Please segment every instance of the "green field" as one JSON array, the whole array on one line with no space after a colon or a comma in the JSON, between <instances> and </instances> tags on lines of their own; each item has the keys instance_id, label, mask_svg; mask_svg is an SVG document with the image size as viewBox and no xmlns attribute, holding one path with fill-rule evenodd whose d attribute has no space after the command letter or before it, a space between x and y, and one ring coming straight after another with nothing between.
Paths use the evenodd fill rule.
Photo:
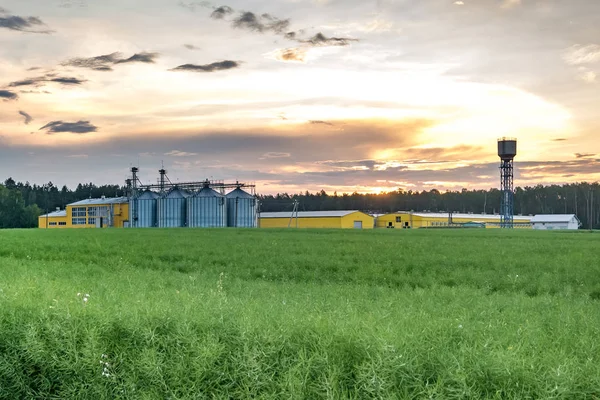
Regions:
<instances>
[{"instance_id":1,"label":"green field","mask_svg":"<svg viewBox=\"0 0 600 400\"><path fill-rule=\"evenodd\" d=\"M331 231L267 230L174 230L65 230L0 231L0 399L259 399L379 398L490 399L600 399L600 234L493 230Z\"/></svg>"}]
</instances>

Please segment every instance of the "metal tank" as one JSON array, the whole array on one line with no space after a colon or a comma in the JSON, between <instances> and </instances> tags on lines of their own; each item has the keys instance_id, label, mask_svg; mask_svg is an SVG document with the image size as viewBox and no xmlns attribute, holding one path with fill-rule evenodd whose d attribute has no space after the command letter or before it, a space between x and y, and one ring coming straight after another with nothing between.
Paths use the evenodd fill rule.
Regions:
<instances>
[{"instance_id":1,"label":"metal tank","mask_svg":"<svg viewBox=\"0 0 600 400\"><path fill-rule=\"evenodd\" d=\"M158 194L151 191L145 191L136 197L130 199L129 214L130 227L149 228L157 226L157 200L160 196Z\"/></svg>"},{"instance_id":2,"label":"metal tank","mask_svg":"<svg viewBox=\"0 0 600 400\"><path fill-rule=\"evenodd\" d=\"M186 207L187 199L191 195L187 192L178 188L174 188L165 195L157 200L157 215L158 227L164 228L185 227L187 222L186 215Z\"/></svg>"},{"instance_id":3,"label":"metal tank","mask_svg":"<svg viewBox=\"0 0 600 400\"><path fill-rule=\"evenodd\" d=\"M236 227L253 228L257 227L257 213L258 203L255 197L238 187L226 195L227 201L227 219L229 227Z\"/></svg>"},{"instance_id":4,"label":"metal tank","mask_svg":"<svg viewBox=\"0 0 600 400\"><path fill-rule=\"evenodd\" d=\"M203 188L192 197L188 198L187 203L187 215L188 227L227 227L227 206L225 197L205 184Z\"/></svg>"}]
</instances>

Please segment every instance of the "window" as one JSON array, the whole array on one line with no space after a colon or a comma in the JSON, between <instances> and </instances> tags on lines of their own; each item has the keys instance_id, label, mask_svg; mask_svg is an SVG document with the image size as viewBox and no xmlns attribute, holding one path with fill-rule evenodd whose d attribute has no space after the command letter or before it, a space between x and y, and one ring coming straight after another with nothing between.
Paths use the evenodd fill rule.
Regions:
<instances>
[{"instance_id":1,"label":"window","mask_svg":"<svg viewBox=\"0 0 600 400\"><path fill-rule=\"evenodd\" d=\"M49 226L56 226L57 224L57 222L49 222Z\"/></svg>"},{"instance_id":2,"label":"window","mask_svg":"<svg viewBox=\"0 0 600 400\"><path fill-rule=\"evenodd\" d=\"M85 217L86 215L86 208L84 207L74 207L72 210L72 217Z\"/></svg>"},{"instance_id":3,"label":"window","mask_svg":"<svg viewBox=\"0 0 600 400\"><path fill-rule=\"evenodd\" d=\"M96 207L91 207L89 208L88 209L88 216L94 217L98 215L97 212L98 212L98 208Z\"/></svg>"},{"instance_id":4,"label":"window","mask_svg":"<svg viewBox=\"0 0 600 400\"><path fill-rule=\"evenodd\" d=\"M401 222L401 218L402 217L398 216L396 218L396 223L401 223L402 221Z\"/></svg>"},{"instance_id":5,"label":"window","mask_svg":"<svg viewBox=\"0 0 600 400\"><path fill-rule=\"evenodd\" d=\"M94 217L92 218L88 218L88 224L91 225L95 225L96 223L96 218Z\"/></svg>"},{"instance_id":6,"label":"window","mask_svg":"<svg viewBox=\"0 0 600 400\"><path fill-rule=\"evenodd\" d=\"M72 225L86 225L86 219L85 217L83 218L72 218Z\"/></svg>"},{"instance_id":7,"label":"window","mask_svg":"<svg viewBox=\"0 0 600 400\"><path fill-rule=\"evenodd\" d=\"M59 222L58 225L61 226L65 226L68 224L65 222Z\"/></svg>"}]
</instances>

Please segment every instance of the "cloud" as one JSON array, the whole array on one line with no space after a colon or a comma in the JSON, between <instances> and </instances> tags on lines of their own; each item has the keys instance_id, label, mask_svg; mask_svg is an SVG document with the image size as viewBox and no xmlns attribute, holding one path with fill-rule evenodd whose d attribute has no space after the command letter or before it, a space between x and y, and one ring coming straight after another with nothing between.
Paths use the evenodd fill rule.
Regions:
<instances>
[{"instance_id":1,"label":"cloud","mask_svg":"<svg viewBox=\"0 0 600 400\"><path fill-rule=\"evenodd\" d=\"M123 58L121 53L115 52L114 53L87 58L74 58L62 63L61 65L81 68L85 68L100 71L113 71L112 66L119 64L130 63L155 63L156 58L158 58L160 54L147 52L137 53L128 58Z\"/></svg>"},{"instance_id":2,"label":"cloud","mask_svg":"<svg viewBox=\"0 0 600 400\"><path fill-rule=\"evenodd\" d=\"M575 65L590 64L600 62L600 45L595 44L591 44L585 45L576 44L566 49L563 53L562 57L565 62L570 65Z\"/></svg>"},{"instance_id":3,"label":"cloud","mask_svg":"<svg viewBox=\"0 0 600 400\"><path fill-rule=\"evenodd\" d=\"M190 50L200 50L200 48L194 45L190 44L184 44L184 47Z\"/></svg>"},{"instance_id":4,"label":"cloud","mask_svg":"<svg viewBox=\"0 0 600 400\"><path fill-rule=\"evenodd\" d=\"M123 59L116 62L116 64L131 63L155 63L156 58L158 58L159 54L157 53L143 52L141 53L137 53L130 57L126 59Z\"/></svg>"},{"instance_id":5,"label":"cloud","mask_svg":"<svg viewBox=\"0 0 600 400\"><path fill-rule=\"evenodd\" d=\"M317 47L318 46L348 46L352 42L358 41L358 39L351 38L337 37L327 37L320 32L311 38L307 40L300 40L300 42L308 45Z\"/></svg>"},{"instance_id":6,"label":"cloud","mask_svg":"<svg viewBox=\"0 0 600 400\"><path fill-rule=\"evenodd\" d=\"M319 124L323 125L334 126L334 124L330 122L319 120L310 120L309 123L315 125Z\"/></svg>"},{"instance_id":7,"label":"cloud","mask_svg":"<svg viewBox=\"0 0 600 400\"><path fill-rule=\"evenodd\" d=\"M228 15L233 13L234 11L231 7L227 6L221 6L217 8L211 13L211 18L216 19L223 19Z\"/></svg>"},{"instance_id":8,"label":"cloud","mask_svg":"<svg viewBox=\"0 0 600 400\"><path fill-rule=\"evenodd\" d=\"M176 150L174 150L169 152L164 154L164 155L168 156L177 157L186 157L195 156L199 154L197 153L187 152Z\"/></svg>"},{"instance_id":9,"label":"cloud","mask_svg":"<svg viewBox=\"0 0 600 400\"><path fill-rule=\"evenodd\" d=\"M24 17L9 15L5 9L0 9L0 28L5 28L11 30L23 32L47 34L52 32L49 30L35 30L34 28L39 26L43 26L45 25L43 21L36 17Z\"/></svg>"},{"instance_id":10,"label":"cloud","mask_svg":"<svg viewBox=\"0 0 600 400\"><path fill-rule=\"evenodd\" d=\"M92 132L96 132L98 128L90 123L89 121L80 121L72 123L68 122L58 121L52 121L38 130L47 130L47 134L60 133L65 133L84 134Z\"/></svg>"},{"instance_id":11,"label":"cloud","mask_svg":"<svg viewBox=\"0 0 600 400\"><path fill-rule=\"evenodd\" d=\"M185 2L181 1L177 4L181 7L189 9L191 11L195 11L197 7L208 8L212 7L210 2L209 1L205 1Z\"/></svg>"},{"instance_id":12,"label":"cloud","mask_svg":"<svg viewBox=\"0 0 600 400\"><path fill-rule=\"evenodd\" d=\"M260 159L262 160L267 159L289 158L291 155L290 153L284 152L268 152L264 154L263 154Z\"/></svg>"},{"instance_id":13,"label":"cloud","mask_svg":"<svg viewBox=\"0 0 600 400\"><path fill-rule=\"evenodd\" d=\"M280 61L295 62L305 62L307 54L307 49L301 48L289 48L285 49L281 49L277 50L273 53L274 58Z\"/></svg>"},{"instance_id":14,"label":"cloud","mask_svg":"<svg viewBox=\"0 0 600 400\"><path fill-rule=\"evenodd\" d=\"M72 77L66 77L58 76L55 74L47 74L40 77L29 78L19 81L11 82L8 87L36 86L37 87L41 86L45 83L57 83L66 86L79 85L87 81L78 78Z\"/></svg>"},{"instance_id":15,"label":"cloud","mask_svg":"<svg viewBox=\"0 0 600 400\"><path fill-rule=\"evenodd\" d=\"M521 0L504 0L502 6L500 7L507 9L522 5L521 4Z\"/></svg>"},{"instance_id":16,"label":"cloud","mask_svg":"<svg viewBox=\"0 0 600 400\"><path fill-rule=\"evenodd\" d=\"M1 90L0 88L0 99L11 100L16 100L18 99L18 95L15 93L11 91L5 90Z\"/></svg>"},{"instance_id":17,"label":"cloud","mask_svg":"<svg viewBox=\"0 0 600 400\"><path fill-rule=\"evenodd\" d=\"M460 0L458 0L453 3L453 4L461 6L465 4L464 1Z\"/></svg>"},{"instance_id":18,"label":"cloud","mask_svg":"<svg viewBox=\"0 0 600 400\"><path fill-rule=\"evenodd\" d=\"M240 16L234 19L233 24L234 27L262 33L269 31L280 34L289 27L290 23L289 19L283 20L273 17L268 14L264 14L259 17L255 14L251 12L242 12Z\"/></svg>"},{"instance_id":19,"label":"cloud","mask_svg":"<svg viewBox=\"0 0 600 400\"><path fill-rule=\"evenodd\" d=\"M24 124L25 123L27 125L34 119L28 113L23 111L19 111L19 114L25 118Z\"/></svg>"},{"instance_id":20,"label":"cloud","mask_svg":"<svg viewBox=\"0 0 600 400\"><path fill-rule=\"evenodd\" d=\"M579 77L580 79L588 83L593 83L597 82L597 75L594 71L588 70L584 71L579 75Z\"/></svg>"},{"instance_id":21,"label":"cloud","mask_svg":"<svg viewBox=\"0 0 600 400\"><path fill-rule=\"evenodd\" d=\"M241 65L237 61L225 60L224 61L216 62L209 64L203 65L187 64L176 67L171 71L181 71L204 72L212 72L237 68Z\"/></svg>"},{"instance_id":22,"label":"cloud","mask_svg":"<svg viewBox=\"0 0 600 400\"><path fill-rule=\"evenodd\" d=\"M596 154L590 153L575 153L576 158L579 159L591 158L596 157Z\"/></svg>"}]
</instances>

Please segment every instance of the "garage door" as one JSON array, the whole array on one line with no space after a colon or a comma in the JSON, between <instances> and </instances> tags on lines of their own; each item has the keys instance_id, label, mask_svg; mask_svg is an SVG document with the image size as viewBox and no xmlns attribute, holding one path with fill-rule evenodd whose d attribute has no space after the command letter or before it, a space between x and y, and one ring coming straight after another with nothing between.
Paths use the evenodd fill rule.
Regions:
<instances>
[{"instance_id":1,"label":"garage door","mask_svg":"<svg viewBox=\"0 0 600 400\"><path fill-rule=\"evenodd\" d=\"M354 221L354 229L362 229L362 221Z\"/></svg>"}]
</instances>

